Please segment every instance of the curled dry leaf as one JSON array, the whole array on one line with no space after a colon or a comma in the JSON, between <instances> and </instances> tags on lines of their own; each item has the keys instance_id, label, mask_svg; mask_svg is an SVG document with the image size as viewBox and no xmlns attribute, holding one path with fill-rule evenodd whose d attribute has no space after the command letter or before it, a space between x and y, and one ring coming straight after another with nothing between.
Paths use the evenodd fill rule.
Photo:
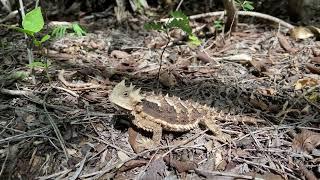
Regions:
<instances>
[{"instance_id":1,"label":"curled dry leaf","mask_svg":"<svg viewBox=\"0 0 320 180\"><path fill-rule=\"evenodd\" d=\"M143 159L139 160L131 160L123 164L118 170L118 172L124 172L134 168L143 166L147 164L148 162L148 160L144 160Z\"/></svg>"},{"instance_id":2,"label":"curled dry leaf","mask_svg":"<svg viewBox=\"0 0 320 180\"><path fill-rule=\"evenodd\" d=\"M308 26L305 28L307 28L313 33L316 38L319 38L320 36L320 29L318 27L312 26Z\"/></svg>"},{"instance_id":3,"label":"curled dry leaf","mask_svg":"<svg viewBox=\"0 0 320 180\"><path fill-rule=\"evenodd\" d=\"M313 172L307 169L301 161L299 164L299 170L304 176L304 178L305 176L307 180L317 180L317 179Z\"/></svg>"},{"instance_id":4,"label":"curled dry leaf","mask_svg":"<svg viewBox=\"0 0 320 180\"><path fill-rule=\"evenodd\" d=\"M300 27L296 27L290 30L290 35L293 39L297 40L302 39L306 39L314 36L314 33L309 29L308 28L299 26Z\"/></svg>"},{"instance_id":5,"label":"curled dry leaf","mask_svg":"<svg viewBox=\"0 0 320 180\"><path fill-rule=\"evenodd\" d=\"M119 159L124 162L125 161L126 161L131 158L128 156L128 155L121 151L118 151L117 154Z\"/></svg>"},{"instance_id":6,"label":"curled dry leaf","mask_svg":"<svg viewBox=\"0 0 320 180\"><path fill-rule=\"evenodd\" d=\"M292 144L293 149L298 152L309 152L309 153L318 146L320 145L320 133L318 133L311 131L303 129L300 134L297 134L294 138Z\"/></svg>"},{"instance_id":7,"label":"curled dry leaf","mask_svg":"<svg viewBox=\"0 0 320 180\"><path fill-rule=\"evenodd\" d=\"M294 86L295 86L295 90L299 90L304 88L305 87L312 87L318 85L320 82L319 80L312 78L303 78L305 79L300 79L296 82Z\"/></svg>"},{"instance_id":8,"label":"curled dry leaf","mask_svg":"<svg viewBox=\"0 0 320 180\"><path fill-rule=\"evenodd\" d=\"M251 65L258 71L260 72L264 72L267 71L266 64L266 62L261 60L260 61L256 60L252 60L251 62L250 60Z\"/></svg>"},{"instance_id":9,"label":"curled dry leaf","mask_svg":"<svg viewBox=\"0 0 320 180\"><path fill-rule=\"evenodd\" d=\"M313 57L311 61L311 62L316 64L320 64L320 57ZM320 53L320 52L319 51L319 53Z\"/></svg>"},{"instance_id":10,"label":"curled dry leaf","mask_svg":"<svg viewBox=\"0 0 320 180\"><path fill-rule=\"evenodd\" d=\"M308 63L307 65L306 63L306 68L312 73L316 74L320 74L320 67L318 67L312 64Z\"/></svg>"},{"instance_id":11,"label":"curled dry leaf","mask_svg":"<svg viewBox=\"0 0 320 180\"><path fill-rule=\"evenodd\" d=\"M150 179L155 180L159 180L164 179L165 175L166 177L166 171L165 173L166 167L166 165L163 159L164 158L158 158L153 161L152 161L144 174L141 179L144 180L148 180Z\"/></svg>"},{"instance_id":12,"label":"curled dry leaf","mask_svg":"<svg viewBox=\"0 0 320 180\"><path fill-rule=\"evenodd\" d=\"M197 168L197 164L195 162L191 161L186 162L184 161L180 161L170 158L170 156L165 156L163 159L166 163L167 164L170 166L175 168L179 173L186 172L190 170L193 170Z\"/></svg>"},{"instance_id":13,"label":"curled dry leaf","mask_svg":"<svg viewBox=\"0 0 320 180\"><path fill-rule=\"evenodd\" d=\"M196 57L201 61L205 63L210 63L215 61L206 53L202 51L197 51L196 53Z\"/></svg>"},{"instance_id":14,"label":"curled dry leaf","mask_svg":"<svg viewBox=\"0 0 320 180\"><path fill-rule=\"evenodd\" d=\"M172 72L168 70L165 70L160 73L160 77L159 80L161 84L167 87L174 87L177 83L176 77L175 76Z\"/></svg>"},{"instance_id":15,"label":"curled dry leaf","mask_svg":"<svg viewBox=\"0 0 320 180\"><path fill-rule=\"evenodd\" d=\"M277 34L278 40L279 42L281 47L288 52L293 53L297 52L299 50L297 49L292 47L288 41L286 37L279 33Z\"/></svg>"},{"instance_id":16,"label":"curled dry leaf","mask_svg":"<svg viewBox=\"0 0 320 180\"><path fill-rule=\"evenodd\" d=\"M276 90L271 88L258 88L257 91L262 94L265 95L270 96L271 95L275 95L276 94Z\"/></svg>"},{"instance_id":17,"label":"curled dry leaf","mask_svg":"<svg viewBox=\"0 0 320 180\"><path fill-rule=\"evenodd\" d=\"M110 56L118 59L127 59L129 56L130 55L126 52L118 50L113 50L110 54Z\"/></svg>"}]
</instances>

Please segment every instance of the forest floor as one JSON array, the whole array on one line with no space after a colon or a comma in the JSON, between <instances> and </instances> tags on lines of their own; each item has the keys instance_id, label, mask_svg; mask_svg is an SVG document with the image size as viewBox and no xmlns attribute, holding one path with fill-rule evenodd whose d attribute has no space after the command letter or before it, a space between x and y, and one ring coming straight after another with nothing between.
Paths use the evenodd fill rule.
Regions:
<instances>
[{"instance_id":1,"label":"forest floor","mask_svg":"<svg viewBox=\"0 0 320 180\"><path fill-rule=\"evenodd\" d=\"M319 151L320 139L320 43L312 38L298 41L290 37L285 28L256 23L239 25L236 32L226 36L220 31L210 29L215 18L209 17L190 22L193 28L203 27L196 33L204 43L199 47L190 47L183 38L180 31L170 31L172 41L163 53L159 84L158 77L160 56L167 41L164 33L144 30L142 25L147 19L139 16L130 18L124 25L116 25L116 19L112 17L85 24L88 34L82 37L75 37L70 35L50 41L45 47L45 53L35 50L35 57L46 57L50 63L48 69L35 67L36 84L32 83L32 77L23 77L24 73L29 71L24 37L11 31L1 30L0 99L0 179L83 179L191 179L216 178L231 179L235 178L250 179L254 177L265 179L320 179L320 155ZM242 123L219 122L220 129L232 137L232 142L223 143L218 140L204 128L196 128L184 133L164 132L160 146L137 153L133 151L128 140L131 116L121 111L107 99L115 85L124 79L128 82L142 88L142 92L151 92L174 95L184 100L192 100L232 115L245 115L260 119L259 123L253 125ZM143 131L138 131L140 143L148 146L142 137L151 136Z\"/></svg>"}]
</instances>

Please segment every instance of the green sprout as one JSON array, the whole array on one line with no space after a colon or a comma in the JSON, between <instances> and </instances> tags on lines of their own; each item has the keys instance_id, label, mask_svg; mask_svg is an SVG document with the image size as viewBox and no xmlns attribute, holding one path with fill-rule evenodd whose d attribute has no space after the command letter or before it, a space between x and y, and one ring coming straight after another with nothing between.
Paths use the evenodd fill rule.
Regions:
<instances>
[{"instance_id":1,"label":"green sprout","mask_svg":"<svg viewBox=\"0 0 320 180\"><path fill-rule=\"evenodd\" d=\"M254 8L253 4L254 4L253 2L245 0L244 1L240 0L236 0L236 4L241 7L244 11L252 11Z\"/></svg>"},{"instance_id":2,"label":"green sprout","mask_svg":"<svg viewBox=\"0 0 320 180\"><path fill-rule=\"evenodd\" d=\"M192 33L192 29L189 24L189 19L183 12L179 11L175 11L170 13L171 17L169 21L165 23L156 22L146 23L143 27L147 30L154 30L166 32L166 33L171 30L175 28L178 28L182 30L187 34L189 39L189 43L190 43L197 46L201 45L201 41Z\"/></svg>"},{"instance_id":3,"label":"green sprout","mask_svg":"<svg viewBox=\"0 0 320 180\"><path fill-rule=\"evenodd\" d=\"M76 36L80 37L81 36L85 36L86 34L86 32L82 29L84 28L81 28L79 24L75 23L73 23L72 26L64 25L58 26L53 29L51 35L56 38L61 38L65 36L67 32L67 30L72 30Z\"/></svg>"}]
</instances>

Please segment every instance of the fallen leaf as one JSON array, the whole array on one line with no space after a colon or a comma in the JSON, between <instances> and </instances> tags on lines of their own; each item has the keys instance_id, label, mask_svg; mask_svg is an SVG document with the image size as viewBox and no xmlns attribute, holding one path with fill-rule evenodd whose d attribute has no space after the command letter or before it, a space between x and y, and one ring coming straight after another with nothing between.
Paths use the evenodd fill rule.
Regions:
<instances>
[{"instance_id":1,"label":"fallen leaf","mask_svg":"<svg viewBox=\"0 0 320 180\"><path fill-rule=\"evenodd\" d=\"M313 57L310 62L318 64L320 64L320 57Z\"/></svg>"},{"instance_id":2,"label":"fallen leaf","mask_svg":"<svg viewBox=\"0 0 320 180\"><path fill-rule=\"evenodd\" d=\"M119 159L123 162L129 160L127 159L131 159L130 158L128 155L121 151L118 151L117 154Z\"/></svg>"},{"instance_id":3,"label":"fallen leaf","mask_svg":"<svg viewBox=\"0 0 320 180\"><path fill-rule=\"evenodd\" d=\"M196 54L197 59L198 59L203 62L206 63L210 63L215 61L206 53L202 51L197 51Z\"/></svg>"},{"instance_id":4,"label":"fallen leaf","mask_svg":"<svg viewBox=\"0 0 320 180\"><path fill-rule=\"evenodd\" d=\"M265 61L259 60L261 61L255 60L251 60L253 61L250 61L251 65L258 71L260 72L264 72L268 69L266 69L266 65Z\"/></svg>"},{"instance_id":5,"label":"fallen leaf","mask_svg":"<svg viewBox=\"0 0 320 180\"><path fill-rule=\"evenodd\" d=\"M118 50L113 50L110 54L110 56L118 59L127 59L129 56L130 55L126 52Z\"/></svg>"},{"instance_id":6,"label":"fallen leaf","mask_svg":"<svg viewBox=\"0 0 320 180\"><path fill-rule=\"evenodd\" d=\"M297 52L299 50L297 49L292 47L289 43L286 37L279 33L277 34L278 40L279 42L281 47L288 52L293 53Z\"/></svg>"},{"instance_id":7,"label":"fallen leaf","mask_svg":"<svg viewBox=\"0 0 320 180\"><path fill-rule=\"evenodd\" d=\"M302 39L306 39L314 36L314 33L311 33L313 32L309 29L305 27L299 26L300 27L296 27L290 30L290 35L293 39L297 40Z\"/></svg>"},{"instance_id":8,"label":"fallen leaf","mask_svg":"<svg viewBox=\"0 0 320 180\"><path fill-rule=\"evenodd\" d=\"M143 166L147 164L148 162L148 160L140 159L142 160L131 160L122 165L118 170L118 172L124 172L134 168Z\"/></svg>"},{"instance_id":9,"label":"fallen leaf","mask_svg":"<svg viewBox=\"0 0 320 180\"><path fill-rule=\"evenodd\" d=\"M166 171L165 173L166 167L166 165L163 159L164 158L158 158L153 161L152 161L144 174L141 178L143 180L151 180L149 179L156 180L163 180L166 175Z\"/></svg>"},{"instance_id":10,"label":"fallen leaf","mask_svg":"<svg viewBox=\"0 0 320 180\"><path fill-rule=\"evenodd\" d=\"M314 26L309 26L305 27L308 28L313 34L316 38L319 38L320 36L320 29Z\"/></svg>"},{"instance_id":11,"label":"fallen leaf","mask_svg":"<svg viewBox=\"0 0 320 180\"><path fill-rule=\"evenodd\" d=\"M174 87L177 83L176 77L175 76L172 72L168 70L165 70L161 72L160 75L159 79L160 83L166 87Z\"/></svg>"},{"instance_id":12,"label":"fallen leaf","mask_svg":"<svg viewBox=\"0 0 320 180\"><path fill-rule=\"evenodd\" d=\"M166 162L165 163L172 167L174 167L177 171L181 173L184 172L188 172L189 170L193 170L197 168L197 164L195 162L191 161L180 161L173 159L169 156L166 156L162 159Z\"/></svg>"},{"instance_id":13,"label":"fallen leaf","mask_svg":"<svg viewBox=\"0 0 320 180\"><path fill-rule=\"evenodd\" d=\"M270 88L258 88L257 91L262 94L265 95L269 95L267 96L274 95L275 95L276 91L274 89Z\"/></svg>"},{"instance_id":14,"label":"fallen leaf","mask_svg":"<svg viewBox=\"0 0 320 180\"><path fill-rule=\"evenodd\" d=\"M77 151L78 150L68 148L66 149L69 155L76 155Z\"/></svg>"},{"instance_id":15,"label":"fallen leaf","mask_svg":"<svg viewBox=\"0 0 320 180\"><path fill-rule=\"evenodd\" d=\"M306 68L312 73L316 74L320 74L320 67L318 67L312 64L308 63L307 65L306 63Z\"/></svg>"},{"instance_id":16,"label":"fallen leaf","mask_svg":"<svg viewBox=\"0 0 320 180\"><path fill-rule=\"evenodd\" d=\"M299 90L305 87L311 87L315 86L319 84L319 80L312 78L303 78L305 79L300 79L296 82L294 86L295 86L295 90Z\"/></svg>"},{"instance_id":17,"label":"fallen leaf","mask_svg":"<svg viewBox=\"0 0 320 180\"><path fill-rule=\"evenodd\" d=\"M313 174L313 172L307 169L301 161L299 164L299 171L305 176L307 180L317 180L316 176Z\"/></svg>"},{"instance_id":18,"label":"fallen leaf","mask_svg":"<svg viewBox=\"0 0 320 180\"><path fill-rule=\"evenodd\" d=\"M303 129L300 134L297 134L294 138L292 144L292 148L297 152L307 152L309 153L318 146L320 145L320 133L318 133L311 131Z\"/></svg>"}]
</instances>

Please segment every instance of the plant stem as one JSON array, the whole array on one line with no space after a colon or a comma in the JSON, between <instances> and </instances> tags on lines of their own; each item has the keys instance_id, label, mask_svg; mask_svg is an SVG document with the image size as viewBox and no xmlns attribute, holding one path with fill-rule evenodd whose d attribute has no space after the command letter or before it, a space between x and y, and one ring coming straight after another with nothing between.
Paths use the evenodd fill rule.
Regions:
<instances>
[{"instance_id":1,"label":"plant stem","mask_svg":"<svg viewBox=\"0 0 320 180\"><path fill-rule=\"evenodd\" d=\"M160 76L162 65L163 57L164 53L170 42L170 37L168 33L168 30L164 31L166 32L166 37L167 35L168 40L166 44L161 53L160 57L160 61L159 68L157 76L158 76L157 79L157 91L159 91L160 80Z\"/></svg>"}]
</instances>

